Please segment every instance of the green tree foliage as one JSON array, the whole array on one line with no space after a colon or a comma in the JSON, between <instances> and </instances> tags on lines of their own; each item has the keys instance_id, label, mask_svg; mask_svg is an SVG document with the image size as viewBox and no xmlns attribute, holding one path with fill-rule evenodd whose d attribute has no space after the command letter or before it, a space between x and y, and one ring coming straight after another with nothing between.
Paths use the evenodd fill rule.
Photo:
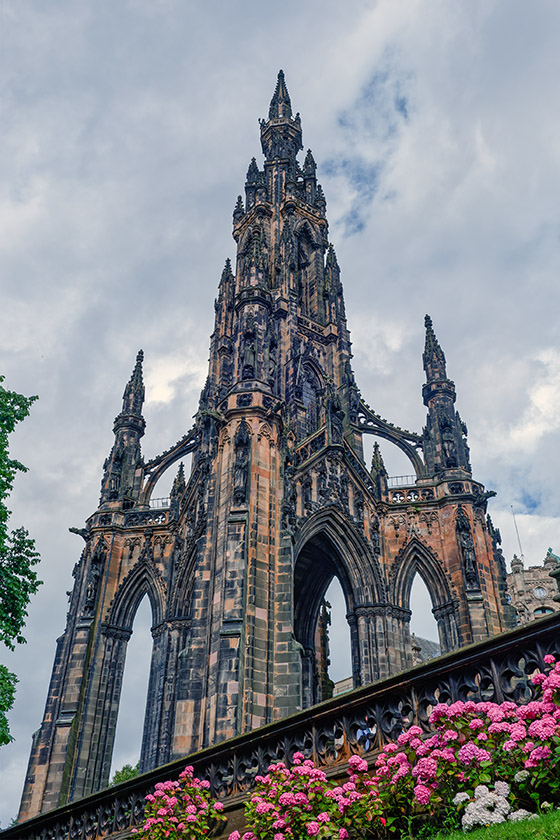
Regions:
<instances>
[{"instance_id":1,"label":"green tree foliage","mask_svg":"<svg viewBox=\"0 0 560 840\"><path fill-rule=\"evenodd\" d=\"M9 457L8 439L16 425L28 416L31 405L38 397L27 397L5 389L1 384L5 378L0 376L0 641L13 651L16 644L25 643L22 631L27 615L27 604L41 583L32 567L40 560L33 541L24 528L10 530L8 526L11 512L4 503L12 490L16 472L26 472L26 467L18 461ZM0 664L0 746L11 741L6 713L13 706L17 676Z\"/></svg>"},{"instance_id":2,"label":"green tree foliage","mask_svg":"<svg viewBox=\"0 0 560 840\"><path fill-rule=\"evenodd\" d=\"M134 767L129 764L125 764L121 769L115 772L111 781L110 785L115 785L133 778L137 777L139 774L139 762Z\"/></svg>"}]
</instances>

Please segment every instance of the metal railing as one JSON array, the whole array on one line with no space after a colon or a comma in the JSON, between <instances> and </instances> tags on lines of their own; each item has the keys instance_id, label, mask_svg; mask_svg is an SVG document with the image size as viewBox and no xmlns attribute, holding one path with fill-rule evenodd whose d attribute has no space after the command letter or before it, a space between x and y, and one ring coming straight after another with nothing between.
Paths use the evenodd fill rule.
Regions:
<instances>
[{"instance_id":1,"label":"metal railing","mask_svg":"<svg viewBox=\"0 0 560 840\"><path fill-rule=\"evenodd\" d=\"M417 724L427 733L431 730L429 719L432 708L438 703L469 699L502 702L506 699L525 704L536 695L530 676L543 667L545 654L560 656L560 613L550 616L422 664L410 670L334 698L290 717L158 768L139 777L34 818L2 832L2 840L94 840L131 836L132 827L141 824L145 795L157 782L176 778L187 763L193 765L195 774L210 781L212 794L224 801L226 812L235 813L255 783L255 775L265 773L269 763L281 760L290 763L294 752L301 751L330 776L343 776L351 754L371 755L398 736L404 725ZM228 837L229 827L221 836Z\"/></svg>"},{"instance_id":2,"label":"metal railing","mask_svg":"<svg viewBox=\"0 0 560 840\"><path fill-rule=\"evenodd\" d=\"M402 475L400 476L391 476L387 478L387 484L388 488L402 487L407 486L413 486L416 484L417 476L415 475Z\"/></svg>"},{"instance_id":3,"label":"metal railing","mask_svg":"<svg viewBox=\"0 0 560 840\"><path fill-rule=\"evenodd\" d=\"M150 498L150 508L154 509L158 509L169 508L170 504L170 497L162 497L158 498Z\"/></svg>"}]
</instances>

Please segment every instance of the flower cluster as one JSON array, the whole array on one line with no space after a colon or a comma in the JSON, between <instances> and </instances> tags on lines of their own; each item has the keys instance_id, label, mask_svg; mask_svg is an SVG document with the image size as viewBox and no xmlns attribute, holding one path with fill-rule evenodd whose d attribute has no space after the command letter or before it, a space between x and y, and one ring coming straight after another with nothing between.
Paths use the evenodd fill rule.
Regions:
<instances>
[{"instance_id":1,"label":"flower cluster","mask_svg":"<svg viewBox=\"0 0 560 840\"><path fill-rule=\"evenodd\" d=\"M246 806L246 820L251 830L242 835L237 830L230 834L229 840L254 840L262 838L273 840L300 840L307 837L348 840L355 815L354 805L362 800L371 802L369 787L373 784L369 778L359 775L368 769L367 761L354 754L349 761L349 780L342 784L329 781L323 771L315 767L312 761L296 752L293 757L293 765L290 769L282 762L269 766L266 776L258 776L256 789ZM386 821L373 811L368 819L378 821L382 826Z\"/></svg>"},{"instance_id":2,"label":"flower cluster","mask_svg":"<svg viewBox=\"0 0 560 840\"><path fill-rule=\"evenodd\" d=\"M228 840L350 840L411 834L413 822L464 828L527 818L538 810L560 805L560 663L551 655L543 657L550 671L533 675L533 683L542 688L542 698L520 706L510 701L501 703L465 701L436 705L429 718L432 730L428 738L420 726L413 725L384 747L370 771L366 760L354 754L349 761L348 780L342 783L332 782L301 753L294 754L291 768L282 762L270 765L265 776L256 776L256 788L244 808L248 829L243 835L234 830ZM221 803L210 800L207 782L196 779L188 766L177 782L158 783L153 793L147 795L146 820L141 830L149 840L181 838L192 840L205 836L216 821L223 819Z\"/></svg>"},{"instance_id":3,"label":"flower cluster","mask_svg":"<svg viewBox=\"0 0 560 840\"><path fill-rule=\"evenodd\" d=\"M459 792L453 800L453 804L459 807L467 803L461 822L464 831L477 826L488 826L492 824L498 824L506 821L506 816L509 821L515 822L529 818L535 818L537 814L532 814L523 808L513 811L509 802L510 787L506 782L498 781L494 784L494 790L490 791L486 785L477 785L471 798L467 792Z\"/></svg>"},{"instance_id":4,"label":"flower cluster","mask_svg":"<svg viewBox=\"0 0 560 840\"><path fill-rule=\"evenodd\" d=\"M194 777L192 767L188 765L179 777L179 781L166 781L155 785L154 791L146 796L145 820L140 832L152 840L162 840L166 838L182 838L182 840L196 840L207 835L211 827L218 821L225 820L222 803L213 801L209 794L209 782ZM139 833L138 829L133 829L133 833Z\"/></svg>"}]
</instances>

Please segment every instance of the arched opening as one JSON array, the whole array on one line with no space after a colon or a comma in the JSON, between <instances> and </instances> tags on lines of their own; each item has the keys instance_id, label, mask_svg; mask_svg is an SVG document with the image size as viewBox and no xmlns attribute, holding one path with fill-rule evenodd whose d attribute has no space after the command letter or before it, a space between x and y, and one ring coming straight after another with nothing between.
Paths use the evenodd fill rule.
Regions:
<instances>
[{"instance_id":1,"label":"arched opening","mask_svg":"<svg viewBox=\"0 0 560 840\"><path fill-rule=\"evenodd\" d=\"M110 778L125 765L136 766L140 757L148 690L151 660L152 642L151 630L152 622L152 611L149 598L145 594L138 608L133 622L133 632L127 645L126 656L121 688L110 774Z\"/></svg>"},{"instance_id":2,"label":"arched opening","mask_svg":"<svg viewBox=\"0 0 560 840\"><path fill-rule=\"evenodd\" d=\"M302 701L305 708L332 696L336 679L351 676L353 672L352 661L352 629L348 624L346 616L352 609L351 590L339 552L327 536L321 533L311 538L302 548L296 561L294 575L294 625L295 637L299 644L302 661ZM325 607L326 601L331 605L330 609Z\"/></svg>"},{"instance_id":3,"label":"arched opening","mask_svg":"<svg viewBox=\"0 0 560 840\"><path fill-rule=\"evenodd\" d=\"M191 452L179 458L180 460L170 465L162 474L153 488L150 500L150 506L153 508L164 508L169 506L171 492L174 482L177 477L180 464L183 464L183 472L185 480L188 483L191 472L193 452Z\"/></svg>"},{"instance_id":4,"label":"arched opening","mask_svg":"<svg viewBox=\"0 0 560 840\"><path fill-rule=\"evenodd\" d=\"M434 605L428 589L421 575L416 573L413 580L410 595L410 609L412 613L410 623L412 658L413 665L419 664L440 655L441 649L438 624L433 613Z\"/></svg>"},{"instance_id":5,"label":"arched opening","mask_svg":"<svg viewBox=\"0 0 560 840\"><path fill-rule=\"evenodd\" d=\"M352 655L350 629L346 617L346 602L342 588L336 575L332 580L325 594L325 600L330 606L330 623L328 627L328 676L334 685L333 694L335 696L353 688L352 669Z\"/></svg>"},{"instance_id":6,"label":"arched opening","mask_svg":"<svg viewBox=\"0 0 560 840\"><path fill-rule=\"evenodd\" d=\"M403 649L408 651L406 664L410 664L412 657L412 645L411 632L431 633L433 626L430 622L430 612L437 626L437 634L433 639L439 643L440 651L435 648L435 655L459 648L458 603L447 575L438 558L414 537L400 554L392 576L390 600L403 614L403 619L397 617L395 629ZM416 610L416 618L412 624L410 620ZM416 652L417 662L420 655Z\"/></svg>"},{"instance_id":7,"label":"arched opening","mask_svg":"<svg viewBox=\"0 0 560 840\"><path fill-rule=\"evenodd\" d=\"M363 433L363 448L365 465L370 470L372 462L373 450L376 442L378 444L386 471L389 479L409 477L410 483L414 483L416 479L415 470L414 466L403 450L391 442L373 434Z\"/></svg>"}]
</instances>

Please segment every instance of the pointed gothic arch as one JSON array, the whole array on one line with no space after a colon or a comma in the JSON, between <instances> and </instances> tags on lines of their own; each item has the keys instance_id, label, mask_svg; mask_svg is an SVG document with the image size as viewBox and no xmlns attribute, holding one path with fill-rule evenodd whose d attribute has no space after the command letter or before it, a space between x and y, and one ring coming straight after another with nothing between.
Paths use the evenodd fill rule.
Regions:
<instances>
[{"instance_id":1,"label":"pointed gothic arch","mask_svg":"<svg viewBox=\"0 0 560 840\"><path fill-rule=\"evenodd\" d=\"M413 537L398 554L391 573L389 600L397 609L407 616L407 629L410 616L410 596L415 575L419 574L427 589L432 602L432 612L437 623L442 653L459 647L459 621L458 608L459 602L452 583L439 558L418 537Z\"/></svg>"},{"instance_id":2,"label":"pointed gothic arch","mask_svg":"<svg viewBox=\"0 0 560 840\"><path fill-rule=\"evenodd\" d=\"M152 609L152 623L154 627L162 622L164 614L165 593L162 582L157 572L149 560L141 560L131 570L117 590L110 609L107 622L107 626L131 632L135 615L142 599L147 593Z\"/></svg>"},{"instance_id":3,"label":"pointed gothic arch","mask_svg":"<svg viewBox=\"0 0 560 840\"><path fill-rule=\"evenodd\" d=\"M338 507L330 505L308 518L296 535L294 549L294 588L293 593L294 635L302 650L302 700L305 707L318 701L315 647L315 635L321 602L333 578L338 578L345 598L352 650L352 673L355 687L370 682L379 676L377 642L383 620L385 592L381 571L367 544L354 525Z\"/></svg>"}]
</instances>

